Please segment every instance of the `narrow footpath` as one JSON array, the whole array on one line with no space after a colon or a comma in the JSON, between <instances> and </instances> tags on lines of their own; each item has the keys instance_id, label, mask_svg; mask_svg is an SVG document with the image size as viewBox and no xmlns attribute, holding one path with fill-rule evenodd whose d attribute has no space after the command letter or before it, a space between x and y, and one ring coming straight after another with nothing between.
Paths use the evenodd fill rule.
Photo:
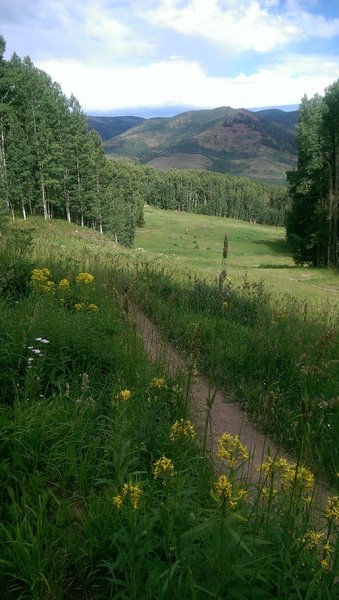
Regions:
<instances>
[{"instance_id":1,"label":"narrow footpath","mask_svg":"<svg viewBox=\"0 0 339 600\"><path fill-rule=\"evenodd\" d=\"M247 472L242 474L254 482L258 480L258 468L267 457L283 456L291 461L294 461L271 440L261 432L251 423L244 410L235 403L231 397L219 390L215 391L208 379L200 374L196 374L192 379L190 394L191 398L191 417L201 434L204 432L206 420L206 408L208 399L215 392L215 397L211 409L208 427L208 434L207 445L218 470L218 462L216 456L218 438L225 432L235 435L239 435L240 440L249 450L251 457L247 468ZM172 376L181 371L188 373L187 362L174 347L164 339L158 329L142 311L131 308L129 316L138 336L142 341L147 352L152 361L160 361L165 371ZM315 491L316 504L321 507L325 507L327 495L332 492L321 484L317 484Z\"/></svg>"}]
</instances>

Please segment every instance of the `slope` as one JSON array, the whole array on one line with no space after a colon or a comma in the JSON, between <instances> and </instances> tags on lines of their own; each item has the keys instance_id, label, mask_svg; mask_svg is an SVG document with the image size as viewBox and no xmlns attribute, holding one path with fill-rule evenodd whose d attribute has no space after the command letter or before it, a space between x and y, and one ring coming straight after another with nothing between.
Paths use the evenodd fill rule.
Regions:
<instances>
[{"instance_id":1,"label":"slope","mask_svg":"<svg viewBox=\"0 0 339 600\"><path fill-rule=\"evenodd\" d=\"M281 183L285 181L285 172L293 167L296 162L295 129L293 125L293 115L285 116L284 111L276 110L261 111L254 113L244 109L234 109L230 107L222 107L211 110L189 111L170 118L158 118L145 120L142 124L106 141L105 146L107 154L113 157L124 157L165 170L169 168L201 168L268 181Z\"/></svg>"}]
</instances>

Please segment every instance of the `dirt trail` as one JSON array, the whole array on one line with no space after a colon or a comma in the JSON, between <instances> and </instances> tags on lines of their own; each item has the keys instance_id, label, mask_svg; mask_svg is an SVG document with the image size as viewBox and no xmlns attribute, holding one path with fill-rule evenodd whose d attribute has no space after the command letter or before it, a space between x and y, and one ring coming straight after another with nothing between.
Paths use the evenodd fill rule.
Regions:
<instances>
[{"instance_id":1,"label":"dirt trail","mask_svg":"<svg viewBox=\"0 0 339 600\"><path fill-rule=\"evenodd\" d=\"M262 463L264 456L281 454L275 444L254 427L247 417L245 412L221 391L217 391L212 405L208 437L208 445L211 451L215 455L217 440L224 432L239 436L241 440L247 447L253 457L253 470ZM160 360L169 374L173 375L180 370L188 371L185 359L167 342L163 339L157 328L143 312L133 311L132 320L137 332L142 339L147 352L152 360ZM199 374L194 376L191 386L191 393L193 409L193 417L199 429L203 431L206 418L206 406L207 400L214 391L208 379Z\"/></svg>"},{"instance_id":2,"label":"dirt trail","mask_svg":"<svg viewBox=\"0 0 339 600\"><path fill-rule=\"evenodd\" d=\"M252 481L258 480L258 473L257 468L267 456L286 456L290 461L294 460L279 448L275 443L262 433L251 423L244 410L234 403L233 399L221 391L217 391L211 411L208 432L208 448L216 460L217 439L225 432L235 435L239 435L240 439L247 447L253 459L247 465L245 475ZM164 340L158 329L143 312L132 309L129 315L137 333L142 340L146 350L152 360L161 362L165 371L170 375L174 375L179 371L187 372L187 365L185 360L173 346ZM192 412L192 418L200 431L203 432L206 420L206 408L207 400L213 391L209 379L197 373L193 379L191 386ZM332 492L325 486L318 483L315 490L316 504L324 508L327 496Z\"/></svg>"}]
</instances>

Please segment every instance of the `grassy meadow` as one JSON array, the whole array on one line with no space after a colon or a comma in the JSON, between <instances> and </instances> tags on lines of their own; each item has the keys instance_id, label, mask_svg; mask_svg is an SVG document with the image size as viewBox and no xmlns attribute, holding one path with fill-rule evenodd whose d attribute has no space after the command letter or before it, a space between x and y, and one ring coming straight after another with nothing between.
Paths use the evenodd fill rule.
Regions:
<instances>
[{"instance_id":1,"label":"grassy meadow","mask_svg":"<svg viewBox=\"0 0 339 600\"><path fill-rule=\"evenodd\" d=\"M30 220L3 227L0 239L0 495L0 587L4 600L217 599L331 600L339 597L338 396L338 317L333 296L338 288L335 274L294 267L285 249L283 230L193 215L161 212L147 207L145 228L139 231L134 251L125 250L103 235L59 221ZM261 466L259 482L254 484L242 477L243 467L251 458L239 440L225 433L218 445L223 472L216 474L194 426L194 409L187 394L187 383L196 367L207 373L216 387L228 387L260 427L296 456L293 462L274 456ZM187 357L187 369L169 378L162 363L151 364L128 318L131 305L141 306ZM313 502L315 479L325 480L332 488L322 510ZM223 238L226 230L229 238L228 249Z\"/></svg>"},{"instance_id":2,"label":"grassy meadow","mask_svg":"<svg viewBox=\"0 0 339 600\"><path fill-rule=\"evenodd\" d=\"M329 270L300 267L295 266L287 246L284 228L255 224L248 222L174 211L164 211L147 205L145 209L145 227L138 230L134 246L143 248L147 251L157 253L176 258L182 265L185 273L189 270L211 281L219 276L222 244L226 232L229 240L229 251L227 261L229 276L236 281L240 281L246 272L251 281L262 280L269 291L279 296L289 294L319 308L319 304L339 306L339 274Z\"/></svg>"}]
</instances>

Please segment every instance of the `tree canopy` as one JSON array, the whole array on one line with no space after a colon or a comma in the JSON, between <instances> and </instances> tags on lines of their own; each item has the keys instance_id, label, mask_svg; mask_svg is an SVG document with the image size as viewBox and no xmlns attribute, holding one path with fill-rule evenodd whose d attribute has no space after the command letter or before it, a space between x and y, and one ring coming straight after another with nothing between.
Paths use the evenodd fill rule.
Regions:
<instances>
[{"instance_id":1,"label":"tree canopy","mask_svg":"<svg viewBox=\"0 0 339 600\"><path fill-rule=\"evenodd\" d=\"M287 220L287 237L292 247L296 263L307 263L317 266L337 267L339 263L339 226L338 217L339 195L339 80L326 89L324 97L317 95L310 99L305 96L301 104L297 129L297 142L299 153L297 169L288 173L292 203L291 210Z\"/></svg>"}]
</instances>

